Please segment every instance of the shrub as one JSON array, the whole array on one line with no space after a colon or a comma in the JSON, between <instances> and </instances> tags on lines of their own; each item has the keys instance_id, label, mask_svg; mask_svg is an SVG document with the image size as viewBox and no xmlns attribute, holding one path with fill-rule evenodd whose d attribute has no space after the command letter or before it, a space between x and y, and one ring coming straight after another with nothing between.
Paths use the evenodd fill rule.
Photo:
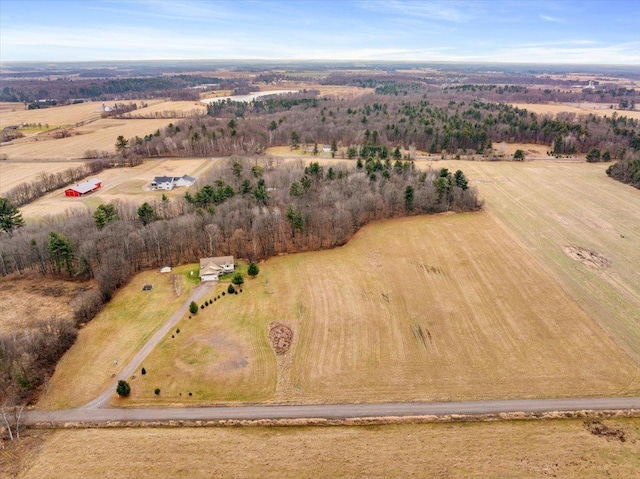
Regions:
<instances>
[{"instance_id":1,"label":"shrub","mask_svg":"<svg viewBox=\"0 0 640 479\"><path fill-rule=\"evenodd\" d=\"M241 273L237 272L239 273L235 273L232 279L232 283L237 286L241 285L244 283L244 279Z\"/></svg>"},{"instance_id":2,"label":"shrub","mask_svg":"<svg viewBox=\"0 0 640 479\"><path fill-rule=\"evenodd\" d=\"M117 394L121 397L128 397L130 394L131 390L130 386L128 382L124 380L119 380L117 386L116 390Z\"/></svg>"},{"instance_id":3,"label":"shrub","mask_svg":"<svg viewBox=\"0 0 640 479\"><path fill-rule=\"evenodd\" d=\"M141 370L141 374L144 375L146 375L146 369L143 367Z\"/></svg>"},{"instance_id":4,"label":"shrub","mask_svg":"<svg viewBox=\"0 0 640 479\"><path fill-rule=\"evenodd\" d=\"M198 308L197 304L193 301L192 301L189 306L189 309L190 313L194 315L197 314L198 310Z\"/></svg>"},{"instance_id":5,"label":"shrub","mask_svg":"<svg viewBox=\"0 0 640 479\"><path fill-rule=\"evenodd\" d=\"M154 391L155 396L156 395L159 395L160 393L160 389L158 388L157 387Z\"/></svg>"},{"instance_id":6,"label":"shrub","mask_svg":"<svg viewBox=\"0 0 640 479\"><path fill-rule=\"evenodd\" d=\"M204 309L205 305L204 307L204 304L200 306L200 309Z\"/></svg>"},{"instance_id":7,"label":"shrub","mask_svg":"<svg viewBox=\"0 0 640 479\"><path fill-rule=\"evenodd\" d=\"M248 270L247 272L249 276L254 277L258 275L260 270L258 266L254 263L252 261L249 265Z\"/></svg>"},{"instance_id":8,"label":"shrub","mask_svg":"<svg viewBox=\"0 0 640 479\"><path fill-rule=\"evenodd\" d=\"M208 299L207 301L205 301L204 305L207 306L209 305Z\"/></svg>"},{"instance_id":9,"label":"shrub","mask_svg":"<svg viewBox=\"0 0 640 479\"><path fill-rule=\"evenodd\" d=\"M235 289L233 285L234 284L229 284L227 291L229 294L233 294L235 293Z\"/></svg>"},{"instance_id":10,"label":"shrub","mask_svg":"<svg viewBox=\"0 0 640 479\"><path fill-rule=\"evenodd\" d=\"M180 329L178 329L180 328L176 329L176 333L179 334L180 333Z\"/></svg>"},{"instance_id":11,"label":"shrub","mask_svg":"<svg viewBox=\"0 0 640 479\"><path fill-rule=\"evenodd\" d=\"M222 295L222 296L226 296L224 295L226 294L223 290Z\"/></svg>"}]
</instances>

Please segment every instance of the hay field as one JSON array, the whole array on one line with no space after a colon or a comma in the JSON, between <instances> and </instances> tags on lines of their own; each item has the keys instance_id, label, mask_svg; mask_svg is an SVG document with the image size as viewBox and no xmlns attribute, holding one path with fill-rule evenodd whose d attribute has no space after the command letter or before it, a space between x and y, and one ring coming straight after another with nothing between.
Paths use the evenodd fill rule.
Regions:
<instances>
[{"instance_id":1,"label":"hay field","mask_svg":"<svg viewBox=\"0 0 640 479\"><path fill-rule=\"evenodd\" d=\"M152 101L142 100L149 105L144 108L139 108L136 110L129 113L129 115L133 117L140 116L149 116L157 114L164 114L168 115L174 112L188 114L195 112L201 115L205 115L207 110L205 105L197 101ZM133 102L140 104L140 102L134 100Z\"/></svg>"},{"instance_id":2,"label":"hay field","mask_svg":"<svg viewBox=\"0 0 640 479\"><path fill-rule=\"evenodd\" d=\"M53 409L59 409L79 406L91 400L104 390L138 350L186 299L195 284L180 275L181 294L177 296L173 286L171 274L161 274L156 271L147 271L135 276L127 286L118 292L101 313L84 328L80 330L77 341L67 352L59 362L54 373L38 403L38 407ZM181 275L187 271L188 267L174 268L173 274ZM141 291L144 284L153 284L152 291Z\"/></svg>"},{"instance_id":3,"label":"hay field","mask_svg":"<svg viewBox=\"0 0 640 479\"><path fill-rule=\"evenodd\" d=\"M115 200L130 201L140 204L145 201L159 200L163 193L170 198L181 196L188 190L184 188L176 188L171 191L151 191L147 187L155 176L182 176L186 174L196 178L214 164L216 160L185 158L183 159L170 159L148 160L141 165L130 168L115 168L102 171L96 176L103 181L103 187L95 192L83 197L68 197L64 196L65 187L48 194L37 200L20 208L24 218L38 218L46 215L62 213L69 209L96 208L99 204L108 203Z\"/></svg>"},{"instance_id":4,"label":"hay field","mask_svg":"<svg viewBox=\"0 0 640 479\"><path fill-rule=\"evenodd\" d=\"M115 143L118 136L122 135L126 138L131 138L137 136L143 137L148 134L153 133L159 128L163 128L175 119L148 119L126 120L106 118L108 119L99 119L70 130L71 136L64 138L56 139L50 134L41 134L37 136L22 138L0 146L0 153L5 154L11 159L73 159L84 158L86 150L93 150L115 152Z\"/></svg>"},{"instance_id":5,"label":"hay field","mask_svg":"<svg viewBox=\"0 0 640 479\"><path fill-rule=\"evenodd\" d=\"M623 430L628 440L622 442L592 435L579 420L519 421L511 422L369 426L349 427L291 427L109 429L61 430L46 434L37 432L41 446L33 449L31 456L23 459L23 469L18 475L21 479L44 478L149 478L162 477L193 478L249 477L274 478L338 478L357 477L380 478L435 477L459 478L480 477L519 478L566 477L597 478L606 477L635 478L640 465L638 446L640 439L640 419L608 419L601 422L609 427Z\"/></svg>"},{"instance_id":6,"label":"hay field","mask_svg":"<svg viewBox=\"0 0 640 479\"><path fill-rule=\"evenodd\" d=\"M0 118L0 129L10 125L41 123L42 125L49 124L51 127L56 126L72 126L77 123L100 119L103 104L108 102L86 102L73 105L68 105L56 107L30 110L24 108L23 103L3 103Z\"/></svg>"},{"instance_id":7,"label":"hay field","mask_svg":"<svg viewBox=\"0 0 640 479\"><path fill-rule=\"evenodd\" d=\"M278 402L366 402L412 400L454 400L496 398L586 396L639 393L640 369L568 295L543 267L487 213L478 213L405 218L373 224L362 229L346 246L332 250L273 258L264 263L256 280L248 280L241 295L223 297L191 319L180 323L181 334L165 339L144 363L149 374L133 383L132 404L207 402L262 401L269 391L275 391L269 399ZM277 357L269 350L268 329L271 321L285 322L295 332L291 352ZM157 386L162 392L159 398L152 393Z\"/></svg>"},{"instance_id":8,"label":"hay field","mask_svg":"<svg viewBox=\"0 0 640 479\"><path fill-rule=\"evenodd\" d=\"M480 190L488 214L498 220L545 267L587 314L598 322L610 336L640 363L640 191L611 179L605 173L608 164L595 164L550 160L525 162L432 162L434 168L446 167L453 171L460 168ZM571 246L577 247L585 254L604 255L603 265L586 264L571 257Z\"/></svg>"},{"instance_id":9,"label":"hay field","mask_svg":"<svg viewBox=\"0 0 640 479\"><path fill-rule=\"evenodd\" d=\"M27 161L23 162L11 161L0 161L0 196L5 194L9 190L21 183L34 181L42 171L51 174L80 166L85 162L78 161L66 161L60 162L52 161Z\"/></svg>"},{"instance_id":10,"label":"hay field","mask_svg":"<svg viewBox=\"0 0 640 479\"><path fill-rule=\"evenodd\" d=\"M585 115L592 114L600 116L606 116L611 117L614 112L619 116L625 116L636 119L640 119L640 110L634 110L632 111L615 109L615 104L613 109L608 108L608 103L607 105L592 103L576 103L574 104L558 103L536 104L526 103L512 103L513 107L524 108L531 112L538 114L546 114L555 115L559 113L574 113L577 115Z\"/></svg>"}]
</instances>

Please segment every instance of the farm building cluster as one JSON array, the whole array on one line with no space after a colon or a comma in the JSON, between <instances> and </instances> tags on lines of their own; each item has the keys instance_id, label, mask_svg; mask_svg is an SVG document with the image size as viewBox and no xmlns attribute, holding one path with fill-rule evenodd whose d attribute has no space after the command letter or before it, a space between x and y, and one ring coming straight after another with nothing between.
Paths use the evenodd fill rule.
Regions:
<instances>
[{"instance_id":1,"label":"farm building cluster","mask_svg":"<svg viewBox=\"0 0 640 479\"><path fill-rule=\"evenodd\" d=\"M220 275L232 272L235 270L235 265L233 256L224 256L220 257L200 258L200 279L202 282L211 281L217 281Z\"/></svg>"},{"instance_id":2,"label":"farm building cluster","mask_svg":"<svg viewBox=\"0 0 640 479\"><path fill-rule=\"evenodd\" d=\"M90 179L80 183L65 190L65 196L70 197L79 197L92 192L98 189L102 186L101 180L97 179Z\"/></svg>"},{"instance_id":3,"label":"farm building cluster","mask_svg":"<svg viewBox=\"0 0 640 479\"><path fill-rule=\"evenodd\" d=\"M165 190L170 191L174 189L172 188L185 186L187 187L192 186L196 179L192 177L185 174L181 177L159 176L154 178L150 185L152 189L159 190Z\"/></svg>"}]
</instances>

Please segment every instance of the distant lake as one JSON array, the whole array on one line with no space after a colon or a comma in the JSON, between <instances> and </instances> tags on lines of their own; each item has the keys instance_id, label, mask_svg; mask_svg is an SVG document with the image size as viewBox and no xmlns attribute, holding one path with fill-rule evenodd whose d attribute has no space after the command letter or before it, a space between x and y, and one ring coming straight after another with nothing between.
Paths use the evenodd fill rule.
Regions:
<instances>
[{"instance_id":1,"label":"distant lake","mask_svg":"<svg viewBox=\"0 0 640 479\"><path fill-rule=\"evenodd\" d=\"M270 91L265 91L253 92L246 95L240 95L226 96L213 98L209 98L201 100L202 102L207 104L214 103L222 101L226 101L228 99L239 102L250 102L255 99L263 96L278 95L282 94L295 93L299 92L299 90L274 90Z\"/></svg>"}]
</instances>

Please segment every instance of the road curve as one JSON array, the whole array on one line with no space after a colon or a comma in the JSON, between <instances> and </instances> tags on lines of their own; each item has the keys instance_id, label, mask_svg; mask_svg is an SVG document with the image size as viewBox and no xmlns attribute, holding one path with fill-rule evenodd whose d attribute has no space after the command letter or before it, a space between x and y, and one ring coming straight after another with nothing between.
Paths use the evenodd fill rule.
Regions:
<instances>
[{"instance_id":1,"label":"road curve","mask_svg":"<svg viewBox=\"0 0 640 479\"><path fill-rule=\"evenodd\" d=\"M94 408L81 408L57 411L44 411L32 410L24 413L24 424L31 424L41 422L51 423L84 422L135 421L216 420L242 420L315 418L338 419L377 417L425 416L432 415L438 416L459 414L468 415L511 413L538 413L554 411L617 410L640 409L640 397L619 397L617 398L580 398L470 401L464 402L351 404L245 406L229 407L159 408L138 409Z\"/></svg>"},{"instance_id":2,"label":"road curve","mask_svg":"<svg viewBox=\"0 0 640 479\"><path fill-rule=\"evenodd\" d=\"M210 282L205 282L198 285L191 293L184 303L156 332L144 345L121 372L109 387L99 396L90 402L83 406L83 408L93 409L100 408L106 405L109 400L114 394L118 380L129 378L141 365L143 361L157 345L176 325L186 313L191 301L199 302L211 289L214 283Z\"/></svg>"}]
</instances>

